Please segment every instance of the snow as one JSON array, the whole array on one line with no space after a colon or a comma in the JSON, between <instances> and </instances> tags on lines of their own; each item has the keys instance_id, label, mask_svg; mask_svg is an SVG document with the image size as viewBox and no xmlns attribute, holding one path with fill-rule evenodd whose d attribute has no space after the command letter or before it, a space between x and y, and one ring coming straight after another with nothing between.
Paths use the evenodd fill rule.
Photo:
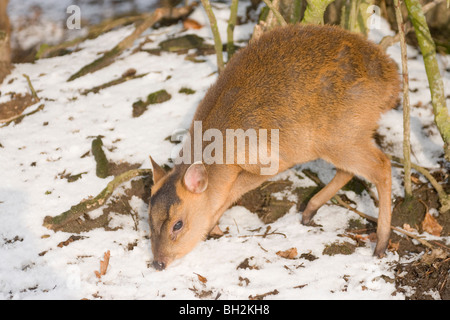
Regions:
<instances>
[{"instance_id":1,"label":"snow","mask_svg":"<svg viewBox=\"0 0 450 320\"><path fill-rule=\"evenodd\" d=\"M67 240L72 234L51 231L41 225L44 217L57 215L89 196L96 196L112 178L102 179L96 177L93 156L80 157L91 149L92 138L102 134L107 158L116 162L142 163L142 168L150 168L149 154L159 163L166 163L174 146L164 139L178 129L188 127L196 107L217 76L215 55L204 56L206 63L193 63L174 53L162 53L158 56L144 52L132 53L133 48L123 53L115 63L101 70L70 82L65 81L83 66L114 46L133 31L133 26L126 26L82 43L78 51L68 55L17 65L1 86L0 103L9 100L9 92L26 93L30 90L23 74L28 75L45 108L20 122L0 129L0 217L0 299L199 299L195 292L212 291L206 298L242 299L276 290L279 294L267 295L265 299L405 299L404 293L391 294L395 291L394 283L385 282L384 277L395 278L391 263L399 260L398 254L390 253L383 260L372 257L374 243L358 248L353 254L328 256L322 253L325 246L344 239L338 235L344 233L348 220L358 218L357 214L328 203L318 211L314 221L323 227L308 227L300 224L301 215L292 207L289 213L270 225L272 234L261 238L267 227L256 215L241 207L231 207L220 220L220 229L230 231L223 237L202 242L188 255L176 261L165 271L157 271L151 267L152 256L146 205L140 198L132 198L130 205L137 213L137 231L132 217L112 214L111 227L122 227L114 231L106 231L102 228L80 234L82 238L59 249L58 243ZM442 141L433 123L433 115L422 57L414 48L408 47L411 88L419 90L410 93L412 107L412 135L413 161L429 168L437 168L442 157ZM385 113L381 120L379 133L386 136L386 151L397 156L402 156L402 108ZM332 166L322 161L315 161L292 169L278 176L290 179L296 186L312 186L314 182L296 177L300 169L311 168L324 183L330 181L335 171ZM138 42L149 36L152 47L171 36L195 33L212 43L211 31L206 27L196 31L183 31L181 24L148 31ZM140 117L132 118L131 105L148 94L164 88L173 96L171 100L151 107ZM82 96L82 91L118 78L129 68L135 68L138 74L149 73L144 77ZM374 217L378 211L366 193L341 192L357 203L357 208ZM222 38L226 40L226 24L229 14L226 4L216 4L215 8ZM276 252L296 247L299 254L311 254L318 258L311 261L305 258L289 260L278 256ZM445 89L450 92L449 57L439 56ZM393 196L403 196L401 171L393 167ZM247 41L253 29L252 23L236 26L236 40ZM109 250L111 256L107 272L100 280L94 275L105 253ZM78 181L69 183L57 175L65 171L74 174L87 171ZM385 23L370 35L376 42L391 32ZM207 27L207 17L201 7L191 17ZM400 49L397 43L388 52L399 64ZM192 95L177 93L183 86L197 91ZM247 258L251 269L236 268ZM19 5L10 8L14 15L20 15ZM199 282L198 275L205 276L207 283ZM37 104L28 108L26 112L36 109ZM98 211L90 213L93 217L102 213ZM241 16L246 6L240 5ZM131 251L128 244L135 244Z\"/></svg>"}]
</instances>

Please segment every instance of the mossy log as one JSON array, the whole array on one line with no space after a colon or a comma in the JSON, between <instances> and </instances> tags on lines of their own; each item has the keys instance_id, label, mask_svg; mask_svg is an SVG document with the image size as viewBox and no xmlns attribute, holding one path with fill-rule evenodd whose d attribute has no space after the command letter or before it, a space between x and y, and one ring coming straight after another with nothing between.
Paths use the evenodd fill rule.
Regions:
<instances>
[{"instance_id":1,"label":"mossy log","mask_svg":"<svg viewBox=\"0 0 450 320\"><path fill-rule=\"evenodd\" d=\"M48 216L45 217L43 225L49 229L56 231L60 230L66 224L81 217L82 215L98 208L105 204L116 188L122 184L136 177L152 175L151 169L136 169L127 171L116 177L94 198L82 201L76 205L73 206L68 210L54 217Z\"/></svg>"}]
</instances>

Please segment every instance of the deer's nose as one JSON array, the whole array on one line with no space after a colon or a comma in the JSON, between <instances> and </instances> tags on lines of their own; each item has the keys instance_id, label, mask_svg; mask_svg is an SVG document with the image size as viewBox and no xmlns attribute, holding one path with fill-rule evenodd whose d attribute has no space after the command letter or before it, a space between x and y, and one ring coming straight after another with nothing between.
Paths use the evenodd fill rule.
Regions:
<instances>
[{"instance_id":1,"label":"deer's nose","mask_svg":"<svg viewBox=\"0 0 450 320\"><path fill-rule=\"evenodd\" d=\"M157 260L153 261L153 264L154 268L160 271L165 269L166 266L164 262L156 261Z\"/></svg>"}]
</instances>

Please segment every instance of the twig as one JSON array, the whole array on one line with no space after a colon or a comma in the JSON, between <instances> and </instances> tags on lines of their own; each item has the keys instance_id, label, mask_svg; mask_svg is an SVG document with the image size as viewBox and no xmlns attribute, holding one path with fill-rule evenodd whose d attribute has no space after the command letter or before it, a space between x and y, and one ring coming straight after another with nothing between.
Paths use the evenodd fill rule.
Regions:
<instances>
[{"instance_id":1,"label":"twig","mask_svg":"<svg viewBox=\"0 0 450 320\"><path fill-rule=\"evenodd\" d=\"M207 14L210 24L214 40L214 45L216 53L217 60L217 64L219 75L224 69L224 65L222 49L223 50L222 42L220 36L219 29L218 31L217 21L214 14L210 3L209 0L201 0L203 6Z\"/></svg>"},{"instance_id":2,"label":"twig","mask_svg":"<svg viewBox=\"0 0 450 320\"><path fill-rule=\"evenodd\" d=\"M237 12L239 0L232 0L230 7L230 16L227 29L227 48L228 58L227 56L228 62L230 59L235 52L234 39L234 29L236 25L237 21Z\"/></svg>"},{"instance_id":3,"label":"twig","mask_svg":"<svg viewBox=\"0 0 450 320\"><path fill-rule=\"evenodd\" d=\"M255 234L245 235L239 236L239 238L256 237L261 237L265 238L270 235L281 235L287 238L287 236L285 234L278 232L275 230L271 232L268 232L271 230L271 226L269 225L266 229L264 233L265 234L261 234L253 235Z\"/></svg>"},{"instance_id":4,"label":"twig","mask_svg":"<svg viewBox=\"0 0 450 320\"><path fill-rule=\"evenodd\" d=\"M98 93L99 91L109 87L117 85L127 81L143 77L149 74L147 73L143 73L143 74L127 76L121 76L123 77L108 82L90 89L85 90L80 94L85 95L86 95L92 92L94 93Z\"/></svg>"},{"instance_id":5,"label":"twig","mask_svg":"<svg viewBox=\"0 0 450 320\"><path fill-rule=\"evenodd\" d=\"M40 100L36 93L35 89L34 88L28 75L24 74L23 75L26 79L31 92L32 96L36 101L37 102L41 101Z\"/></svg>"},{"instance_id":6,"label":"twig","mask_svg":"<svg viewBox=\"0 0 450 320\"><path fill-rule=\"evenodd\" d=\"M57 231L64 227L65 224L75 220L84 214L100 207L106 202L113 193L115 189L125 182L139 176L147 176L151 174L151 169L136 169L127 171L116 177L110 182L108 184L104 190L94 198L82 201L76 205L73 206L68 210L55 217L45 216L43 225L49 229Z\"/></svg>"},{"instance_id":7,"label":"twig","mask_svg":"<svg viewBox=\"0 0 450 320\"><path fill-rule=\"evenodd\" d=\"M286 26L287 24L287 23L283 17L280 13L273 5L269 0L263 0L263 1L267 6L273 13L277 19L277 20L281 26Z\"/></svg>"},{"instance_id":8,"label":"twig","mask_svg":"<svg viewBox=\"0 0 450 320\"><path fill-rule=\"evenodd\" d=\"M410 140L410 113L409 90L409 84L407 59L407 51L405 35L405 27L400 6L401 4L400 0L394 0L394 6L400 39L402 70L403 92L403 145L404 167L404 181L405 199L409 199L412 198L411 171L411 162L410 155L411 151Z\"/></svg>"}]
</instances>

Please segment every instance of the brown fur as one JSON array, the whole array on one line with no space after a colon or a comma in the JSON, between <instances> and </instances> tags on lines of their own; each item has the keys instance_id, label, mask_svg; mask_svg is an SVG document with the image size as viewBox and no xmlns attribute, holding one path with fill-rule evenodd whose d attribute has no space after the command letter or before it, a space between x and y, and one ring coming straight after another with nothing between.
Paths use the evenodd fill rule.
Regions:
<instances>
[{"instance_id":1,"label":"brown fur","mask_svg":"<svg viewBox=\"0 0 450 320\"><path fill-rule=\"evenodd\" d=\"M217 81L209 90L196 111L193 121L202 121L203 131L212 128L218 129L225 134L225 129L279 129L279 173L297 164L321 158L338 167L336 177L310 201L302 216L302 222L307 225L317 210L355 175L362 176L376 185L380 200L380 207L376 255L382 256L387 245L390 231L391 203L391 172L389 159L374 145L373 136L381 113L394 107L399 94L399 80L396 64L376 45L355 34L330 26L297 25L278 28L265 34L234 55ZM178 165L166 176L156 179L152 194L168 183L181 201L161 207L170 208L164 212L150 207L151 222L159 219L162 223L157 225L160 232L154 233L152 228L152 245L157 268L162 269L175 259L187 253L214 227L225 210L244 193L256 187L271 176L259 175L260 163L252 165L226 165L214 164L206 166L208 185L205 191L199 194L190 193L182 179L189 165ZM184 227L174 235L172 227L180 218L184 223ZM157 202L169 202L174 201L159 193ZM159 171L155 163L154 170Z\"/></svg>"}]
</instances>

